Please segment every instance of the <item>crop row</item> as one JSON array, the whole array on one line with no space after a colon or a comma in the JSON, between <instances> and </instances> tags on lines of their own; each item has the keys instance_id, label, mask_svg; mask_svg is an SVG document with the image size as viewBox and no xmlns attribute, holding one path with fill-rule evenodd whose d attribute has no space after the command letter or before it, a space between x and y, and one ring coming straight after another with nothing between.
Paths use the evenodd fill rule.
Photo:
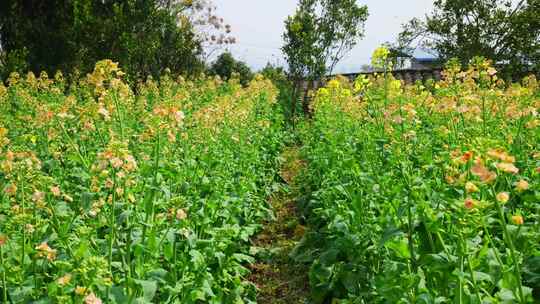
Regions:
<instances>
[{"instance_id":1,"label":"crop row","mask_svg":"<svg viewBox=\"0 0 540 304\"><path fill-rule=\"evenodd\" d=\"M275 160L281 143L281 116L274 110L277 91L268 80L256 79L246 89L233 81L224 83L215 79L188 81L164 76L158 81L149 80L132 88L122 80L123 74L114 62L102 61L97 64L93 73L69 86L59 73L52 79L43 74L37 77L30 73L25 78L13 73L7 87L0 85L0 294L0 302L23 303L201 303L245 303L254 298L255 288L243 280L248 270L244 266L250 261L248 240L257 230L260 219L268 215L265 199L268 187L274 177Z\"/></svg>"},{"instance_id":2,"label":"crop row","mask_svg":"<svg viewBox=\"0 0 540 304\"><path fill-rule=\"evenodd\" d=\"M540 298L540 131L539 127L540 95L538 83L534 77L525 78L522 84L503 84L487 61L478 59L465 71L454 65L449 65L442 81L403 87L400 82L383 73L374 78L359 77L354 83L339 78L331 81L314 95L313 120L305 123L300 132L305 145L303 151L308 167L301 182L306 195L300 205L311 229L295 252L295 259L311 263L310 280L314 299L319 303L334 301L338 303L530 303Z\"/></svg>"}]
</instances>

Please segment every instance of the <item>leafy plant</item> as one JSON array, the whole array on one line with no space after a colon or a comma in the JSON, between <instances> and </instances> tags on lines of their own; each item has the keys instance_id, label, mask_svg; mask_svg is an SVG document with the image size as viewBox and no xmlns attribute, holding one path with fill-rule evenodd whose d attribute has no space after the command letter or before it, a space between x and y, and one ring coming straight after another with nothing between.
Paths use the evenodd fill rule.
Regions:
<instances>
[{"instance_id":1,"label":"leafy plant","mask_svg":"<svg viewBox=\"0 0 540 304\"><path fill-rule=\"evenodd\" d=\"M0 188L0 299L6 303L82 303L250 303L255 297L256 288L246 280L247 264L254 260L249 255L249 238L258 231L260 220L268 215L267 196L276 174L277 158L282 142L282 116L275 106L276 90L270 81L258 77L244 89L237 81L224 82L208 78L187 81L182 78L172 79L168 75L139 84L136 95L124 80L124 74L114 62L106 60L97 63L94 71L79 83L71 85L69 95L64 94L66 84L61 73L50 79L45 73L36 78L31 72L24 78L13 72L7 87L0 85Z\"/></svg>"},{"instance_id":2,"label":"leafy plant","mask_svg":"<svg viewBox=\"0 0 540 304\"><path fill-rule=\"evenodd\" d=\"M459 65L449 64L442 81L432 84L431 90L421 84L405 86L390 75L381 74L369 79L360 77L354 84L341 77L331 81L315 95L313 120L304 124L300 131L305 146L302 152L309 166L302 175L306 199L300 202L311 231L296 249L296 260L311 263L310 279L314 302L373 303L531 303L538 300L537 263L540 239L538 209L540 186L539 121L536 113L540 106L540 91L535 77L525 78L522 84L503 85L489 61L476 57L465 71L460 70ZM376 58L383 59L387 53L380 49Z\"/></svg>"}]
</instances>

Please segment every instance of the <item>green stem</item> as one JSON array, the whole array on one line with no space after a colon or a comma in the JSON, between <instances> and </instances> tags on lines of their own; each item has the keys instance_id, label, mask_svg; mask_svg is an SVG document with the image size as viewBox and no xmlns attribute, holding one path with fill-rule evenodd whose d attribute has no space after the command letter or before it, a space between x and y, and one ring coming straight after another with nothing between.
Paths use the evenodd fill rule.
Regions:
<instances>
[{"instance_id":1,"label":"green stem","mask_svg":"<svg viewBox=\"0 0 540 304\"><path fill-rule=\"evenodd\" d=\"M463 256L461 256L460 261L460 268L459 285L459 303L462 304L463 302L463 281L462 276L464 265L463 267L464 261Z\"/></svg>"},{"instance_id":2,"label":"green stem","mask_svg":"<svg viewBox=\"0 0 540 304\"><path fill-rule=\"evenodd\" d=\"M398 98L399 102L399 113L401 121L400 123L401 131L402 140L406 139L405 138L405 128L404 124L403 109L402 110L403 106L402 97L400 97Z\"/></svg>"},{"instance_id":3,"label":"green stem","mask_svg":"<svg viewBox=\"0 0 540 304\"><path fill-rule=\"evenodd\" d=\"M177 280L177 233L175 230L174 234L173 243L173 282L176 282Z\"/></svg>"},{"instance_id":4,"label":"green stem","mask_svg":"<svg viewBox=\"0 0 540 304\"><path fill-rule=\"evenodd\" d=\"M106 143L104 138L97 123L95 119L93 121L95 128L97 135L98 133L98 138L100 139L102 146L106 146Z\"/></svg>"},{"instance_id":5,"label":"green stem","mask_svg":"<svg viewBox=\"0 0 540 304\"><path fill-rule=\"evenodd\" d=\"M111 230L111 232L109 246L108 258L109 262L109 267L112 277L112 264L113 254L112 254L116 231L115 218L116 192L117 183L116 178L116 173L114 169L113 172L113 183L112 196L111 209L110 214L109 223Z\"/></svg>"},{"instance_id":6,"label":"green stem","mask_svg":"<svg viewBox=\"0 0 540 304\"><path fill-rule=\"evenodd\" d=\"M384 66L384 102L385 108L387 107L388 103L388 67L386 63Z\"/></svg>"},{"instance_id":7,"label":"green stem","mask_svg":"<svg viewBox=\"0 0 540 304\"><path fill-rule=\"evenodd\" d=\"M409 192L407 199L407 208L408 230L408 245L411 256L411 264L415 272L417 272L417 264L415 255L413 233L414 235L414 221L412 212L411 195L412 188L408 179L408 175L406 175L405 169L402 164L401 171L402 169L402 175L405 181L407 187L407 191Z\"/></svg>"},{"instance_id":8,"label":"green stem","mask_svg":"<svg viewBox=\"0 0 540 304\"><path fill-rule=\"evenodd\" d=\"M450 262L450 259L451 257L447 247L442 237L442 236L438 230L436 233L436 235L438 240L441 244L443 248L443 250L447 256Z\"/></svg>"},{"instance_id":9,"label":"green stem","mask_svg":"<svg viewBox=\"0 0 540 304\"><path fill-rule=\"evenodd\" d=\"M116 110L116 117L118 121L120 129L120 133L122 141L123 141L124 137L124 132L122 118L121 111L119 106L117 92L115 92L113 98L115 104Z\"/></svg>"},{"instance_id":10,"label":"green stem","mask_svg":"<svg viewBox=\"0 0 540 304\"><path fill-rule=\"evenodd\" d=\"M148 196L148 200L145 200L145 224L143 228L142 237L142 243L145 244L147 231L148 227L150 224L150 220L154 221L154 207L155 209L154 203L155 189L157 186L157 181L160 151L160 134L158 130L154 154L154 160L155 158L153 172L154 173L153 180L152 188L150 191L150 195ZM148 208L147 204L150 204L150 208ZM143 264L144 262L144 253L143 255Z\"/></svg>"},{"instance_id":11,"label":"green stem","mask_svg":"<svg viewBox=\"0 0 540 304\"><path fill-rule=\"evenodd\" d=\"M123 266L128 269L127 270L127 275L125 280L126 288L126 289L130 295L131 293L129 286L130 280L132 276L132 271L131 250L131 246L132 240L131 236L132 232L131 229L132 229L129 222L129 214L126 219L127 233L128 233L127 237L126 246L126 254L127 264Z\"/></svg>"},{"instance_id":12,"label":"green stem","mask_svg":"<svg viewBox=\"0 0 540 304\"><path fill-rule=\"evenodd\" d=\"M516 277L516 281L518 282L518 291L520 299L520 302L525 303L525 301L522 284L520 271L517 258L516 251L515 247L508 231L504 214L501 204L495 199L495 203L497 207L499 216L503 229L504 238L506 241L510 249L510 253L513 263L514 273Z\"/></svg>"},{"instance_id":13,"label":"green stem","mask_svg":"<svg viewBox=\"0 0 540 304\"><path fill-rule=\"evenodd\" d=\"M485 97L482 93L482 119L483 133L484 137L487 136L487 132L486 121L487 117L486 116L485 101Z\"/></svg>"},{"instance_id":14,"label":"green stem","mask_svg":"<svg viewBox=\"0 0 540 304\"><path fill-rule=\"evenodd\" d=\"M413 227L414 223L413 222L412 213L411 209L412 209L410 200L409 199L408 206L408 212L407 210L408 216L408 239L409 249L411 256L411 263L415 272L417 271L417 266L414 248L413 239L413 232L414 234Z\"/></svg>"},{"instance_id":15,"label":"green stem","mask_svg":"<svg viewBox=\"0 0 540 304\"><path fill-rule=\"evenodd\" d=\"M21 259L21 275L22 275L20 284L23 285L25 269L24 267L25 257L26 231L26 226L25 228L24 223L23 221L22 234L22 238ZM24 191L24 183L21 179L21 195L22 213L24 219L26 205Z\"/></svg>"},{"instance_id":16,"label":"green stem","mask_svg":"<svg viewBox=\"0 0 540 304\"><path fill-rule=\"evenodd\" d=\"M80 150L77 146L73 140L69 135L65 129L62 123L59 123L59 125L72 148L77 152L77 154L79 157L85 168L85 169L89 170L89 166L86 160L86 159L82 154Z\"/></svg>"},{"instance_id":17,"label":"green stem","mask_svg":"<svg viewBox=\"0 0 540 304\"><path fill-rule=\"evenodd\" d=\"M2 268L2 283L3 295L2 293L3 301L4 303L8 303L7 289L6 276L6 268L4 264L3 251L3 247L4 246L0 245L0 265Z\"/></svg>"},{"instance_id":18,"label":"green stem","mask_svg":"<svg viewBox=\"0 0 540 304\"><path fill-rule=\"evenodd\" d=\"M476 279L474 273L471 263L467 248L467 244L463 238L463 237L460 233L460 238L463 245L463 255L465 256L468 267L469 272L471 276L471 278L477 299L479 304L482 303L481 297L479 291Z\"/></svg>"},{"instance_id":19,"label":"green stem","mask_svg":"<svg viewBox=\"0 0 540 304\"><path fill-rule=\"evenodd\" d=\"M519 154L521 155L522 149L521 150L522 142L522 134L524 122L524 116L520 117L518 125L518 129L516 135L517 149Z\"/></svg>"},{"instance_id":20,"label":"green stem","mask_svg":"<svg viewBox=\"0 0 540 304\"><path fill-rule=\"evenodd\" d=\"M494 249L494 254L497 261L501 267L502 270L504 266L504 265L501 258L500 257L498 250L496 250L495 244L492 239L490 234L486 226L484 220L483 223L483 227L488 243L487 245L492 244Z\"/></svg>"}]
</instances>

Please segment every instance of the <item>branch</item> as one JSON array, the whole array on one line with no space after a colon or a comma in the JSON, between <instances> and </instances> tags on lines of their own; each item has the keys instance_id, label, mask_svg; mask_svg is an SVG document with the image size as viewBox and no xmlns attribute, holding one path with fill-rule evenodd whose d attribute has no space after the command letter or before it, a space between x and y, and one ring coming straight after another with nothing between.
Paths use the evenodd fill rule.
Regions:
<instances>
[{"instance_id":1,"label":"branch","mask_svg":"<svg viewBox=\"0 0 540 304\"><path fill-rule=\"evenodd\" d=\"M340 54L345 46L345 40L342 40L342 42L338 49L335 56L334 57L329 69L327 72L330 76L331 75L335 67L340 60L344 57L344 53L340 55Z\"/></svg>"},{"instance_id":2,"label":"branch","mask_svg":"<svg viewBox=\"0 0 540 304\"><path fill-rule=\"evenodd\" d=\"M512 27L508 28L511 18L513 18L516 13L522 8L523 4L525 4L526 0L521 0L516 6L516 8L507 16L505 21L501 25L502 34L494 43L495 47L496 46L501 44L502 40L506 39L506 37L512 33ZM507 27L506 31L505 27Z\"/></svg>"}]
</instances>

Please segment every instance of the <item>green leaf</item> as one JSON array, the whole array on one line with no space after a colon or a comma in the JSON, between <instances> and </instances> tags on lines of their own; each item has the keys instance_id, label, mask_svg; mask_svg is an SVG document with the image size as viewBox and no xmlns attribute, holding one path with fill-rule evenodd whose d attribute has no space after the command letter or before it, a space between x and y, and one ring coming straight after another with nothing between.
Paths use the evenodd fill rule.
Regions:
<instances>
[{"instance_id":1,"label":"green leaf","mask_svg":"<svg viewBox=\"0 0 540 304\"><path fill-rule=\"evenodd\" d=\"M497 293L499 299L505 303L509 303L507 304L513 303L517 303L517 300L514 295L512 291L508 289L504 288L502 290Z\"/></svg>"},{"instance_id":2,"label":"green leaf","mask_svg":"<svg viewBox=\"0 0 540 304\"><path fill-rule=\"evenodd\" d=\"M128 302L128 298L126 294L124 292L124 288L120 286L113 286L111 289L112 296L114 299L116 303L124 303Z\"/></svg>"},{"instance_id":3,"label":"green leaf","mask_svg":"<svg viewBox=\"0 0 540 304\"><path fill-rule=\"evenodd\" d=\"M203 255L199 251L192 249L189 253L191 257L191 261L193 264L195 269L199 269L205 266L205 259Z\"/></svg>"},{"instance_id":4,"label":"green leaf","mask_svg":"<svg viewBox=\"0 0 540 304\"><path fill-rule=\"evenodd\" d=\"M85 192L81 194L81 205L84 210L90 210L90 209L92 206L93 194L89 192Z\"/></svg>"},{"instance_id":5,"label":"green leaf","mask_svg":"<svg viewBox=\"0 0 540 304\"><path fill-rule=\"evenodd\" d=\"M540 256L536 256L525 260L523 267L523 274L525 281L534 286L537 288L540 287Z\"/></svg>"},{"instance_id":6,"label":"green leaf","mask_svg":"<svg viewBox=\"0 0 540 304\"><path fill-rule=\"evenodd\" d=\"M388 249L392 250L398 257L405 259L410 259L411 256L408 248L408 244L406 239L402 239L400 240L396 240L389 242L385 245Z\"/></svg>"},{"instance_id":7,"label":"green leaf","mask_svg":"<svg viewBox=\"0 0 540 304\"><path fill-rule=\"evenodd\" d=\"M394 226L391 226L386 228L381 239L379 243L381 245L379 246L384 246L387 242L397 236L401 236L404 234L403 233L399 228Z\"/></svg>"},{"instance_id":8,"label":"green leaf","mask_svg":"<svg viewBox=\"0 0 540 304\"><path fill-rule=\"evenodd\" d=\"M484 281L491 282L489 283L494 283L493 278L488 274L483 272L475 271L474 274L475 280L479 282Z\"/></svg>"},{"instance_id":9,"label":"green leaf","mask_svg":"<svg viewBox=\"0 0 540 304\"><path fill-rule=\"evenodd\" d=\"M246 263L254 263L255 261L255 259L251 256L243 254L237 253L235 254L233 254L233 258L237 261L241 263L245 262Z\"/></svg>"},{"instance_id":10,"label":"green leaf","mask_svg":"<svg viewBox=\"0 0 540 304\"><path fill-rule=\"evenodd\" d=\"M137 280L137 279L133 281L142 287L143 292L143 296L146 301L151 302L151 301L154 297L157 290L157 283L156 281L142 280Z\"/></svg>"}]
</instances>

